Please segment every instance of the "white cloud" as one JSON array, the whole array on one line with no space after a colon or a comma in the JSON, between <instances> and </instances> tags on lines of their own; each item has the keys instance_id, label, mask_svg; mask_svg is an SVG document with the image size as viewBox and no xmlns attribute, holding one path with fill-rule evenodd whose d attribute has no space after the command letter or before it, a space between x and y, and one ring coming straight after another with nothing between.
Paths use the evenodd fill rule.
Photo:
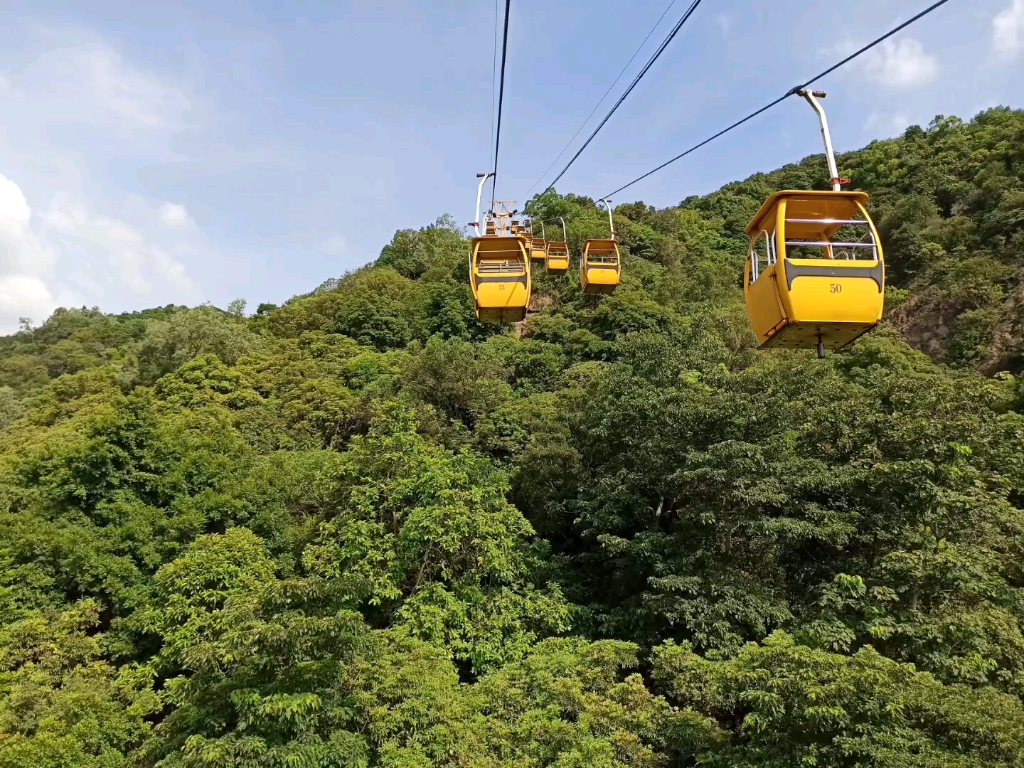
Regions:
<instances>
[{"instance_id":1,"label":"white cloud","mask_svg":"<svg viewBox=\"0 0 1024 768\"><path fill-rule=\"evenodd\" d=\"M716 16L716 21L721 30L723 37L728 37L732 26L732 19L730 15L725 13L723 13Z\"/></svg>"},{"instance_id":2,"label":"white cloud","mask_svg":"<svg viewBox=\"0 0 1024 768\"><path fill-rule=\"evenodd\" d=\"M927 84L935 80L939 73L938 63L934 56L926 52L922 43L914 38L903 38L898 41L886 40L879 46L868 51L854 62L862 74L879 84L894 89L906 89ZM836 47L827 52L830 58L848 56L861 46L851 42Z\"/></svg>"},{"instance_id":3,"label":"white cloud","mask_svg":"<svg viewBox=\"0 0 1024 768\"><path fill-rule=\"evenodd\" d=\"M54 254L31 230L32 211L21 189L16 183L4 176L0 175L0 275L12 273L39 274L46 271L54 262Z\"/></svg>"},{"instance_id":4,"label":"white cloud","mask_svg":"<svg viewBox=\"0 0 1024 768\"><path fill-rule=\"evenodd\" d=\"M37 323L51 314L58 304L45 283L37 277L21 275L0 276L0 332L9 333L15 330L17 322L21 317L26 317Z\"/></svg>"},{"instance_id":5,"label":"white cloud","mask_svg":"<svg viewBox=\"0 0 1024 768\"><path fill-rule=\"evenodd\" d=\"M0 333L15 331L18 318L27 317L38 320L48 316L58 305L44 277L55 261L55 252L32 230L32 211L22 190L15 182L0 174Z\"/></svg>"},{"instance_id":6,"label":"white cloud","mask_svg":"<svg viewBox=\"0 0 1024 768\"><path fill-rule=\"evenodd\" d=\"M41 323L55 306L96 306L114 312L170 303L196 304L218 295L236 280L246 285L266 257L245 243L221 246L194 221L195 205L205 204L201 197L229 177L232 188L249 183L258 170L293 173L305 167L289 144L252 133L206 78L201 55L185 50L182 62L132 55L115 41L87 28L46 26L22 16L0 32L0 110L6 116L0 136L0 156L4 159L0 188L0 334L12 331L22 313ZM306 228L333 253L345 245L319 223ZM174 192L152 193L153 189L191 189L201 196L196 201ZM236 227L242 240L252 228ZM201 178L200 189L188 186ZM214 292L208 297L199 282Z\"/></svg>"},{"instance_id":7,"label":"white cloud","mask_svg":"<svg viewBox=\"0 0 1024 768\"><path fill-rule=\"evenodd\" d=\"M321 254L331 257L339 257L345 254L347 250L346 244L344 238L340 235L334 235L325 241L321 242L319 248Z\"/></svg>"},{"instance_id":8,"label":"white cloud","mask_svg":"<svg viewBox=\"0 0 1024 768\"><path fill-rule=\"evenodd\" d=\"M31 210L23 193L18 185L6 177L0 176L0 230L23 233L27 230L31 217Z\"/></svg>"},{"instance_id":9,"label":"white cloud","mask_svg":"<svg viewBox=\"0 0 1024 768\"><path fill-rule=\"evenodd\" d=\"M993 18L993 43L996 53L1005 58L1012 58L1019 54L1024 48L1024 0L1012 0L1011 5L1002 11Z\"/></svg>"},{"instance_id":10,"label":"white cloud","mask_svg":"<svg viewBox=\"0 0 1024 768\"><path fill-rule=\"evenodd\" d=\"M199 254L194 226L187 241L158 227L157 222L166 218L164 208L155 214L151 206L135 205L141 227L118 217L93 214L85 205L70 200L65 192L55 197L43 215L35 216L20 185L0 174L0 334L16 331L18 317L27 316L40 323L57 307L115 303L137 305L141 302L199 302L202 294L191 279L181 257ZM171 222L177 221L175 213L187 214L183 206L171 206L181 211L171 213ZM127 205L128 214L132 216L132 205ZM163 240L154 239L163 232Z\"/></svg>"},{"instance_id":11,"label":"white cloud","mask_svg":"<svg viewBox=\"0 0 1024 768\"><path fill-rule=\"evenodd\" d=\"M183 229L187 227L189 222L189 218L187 210L184 205L170 203L166 203L160 207L159 216L160 223L165 227L172 229Z\"/></svg>"}]
</instances>

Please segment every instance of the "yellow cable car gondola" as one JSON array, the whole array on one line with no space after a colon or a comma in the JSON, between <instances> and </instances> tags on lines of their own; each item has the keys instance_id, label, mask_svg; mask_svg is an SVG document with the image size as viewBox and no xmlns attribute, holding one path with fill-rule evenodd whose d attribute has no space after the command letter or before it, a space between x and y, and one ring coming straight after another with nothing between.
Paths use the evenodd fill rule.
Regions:
<instances>
[{"instance_id":1,"label":"yellow cable car gondola","mask_svg":"<svg viewBox=\"0 0 1024 768\"><path fill-rule=\"evenodd\" d=\"M536 238L533 233L533 223L531 219L531 228L530 237L528 241L530 256L532 261L544 261L546 258L546 252L547 244L545 235L543 222L541 222L542 230L542 234L541 238Z\"/></svg>"},{"instance_id":2,"label":"yellow cable car gondola","mask_svg":"<svg viewBox=\"0 0 1024 768\"><path fill-rule=\"evenodd\" d=\"M539 239L535 238L531 244L530 254L533 261L545 261L547 254L547 241L542 238Z\"/></svg>"},{"instance_id":3,"label":"yellow cable car gondola","mask_svg":"<svg viewBox=\"0 0 1024 768\"><path fill-rule=\"evenodd\" d=\"M517 226L513 234L515 234L524 240L528 257L532 257L532 249L533 237L532 233L525 230L525 226Z\"/></svg>"},{"instance_id":4,"label":"yellow cable car gondola","mask_svg":"<svg viewBox=\"0 0 1024 768\"><path fill-rule=\"evenodd\" d=\"M827 349L838 350L874 327L880 321L884 300L885 271L883 251L877 231L866 209L867 192L841 191L825 115L815 98L825 94L801 92L816 110L821 121L833 186L831 191L780 191L770 196L745 230L751 241L744 276L744 291L748 314L762 348L817 349L821 358Z\"/></svg>"},{"instance_id":5,"label":"yellow cable car gondola","mask_svg":"<svg viewBox=\"0 0 1024 768\"><path fill-rule=\"evenodd\" d=\"M531 295L531 279L525 240L521 236L499 235L474 238L472 242L471 267L471 284L477 317L481 323L512 323L521 321L525 318Z\"/></svg>"},{"instance_id":6,"label":"yellow cable car gondola","mask_svg":"<svg viewBox=\"0 0 1024 768\"><path fill-rule=\"evenodd\" d=\"M510 214L504 213L494 214L485 222L484 235L480 236L479 219L480 196L483 186L492 174L479 174L481 179L477 202L477 221L473 222L478 237L473 238L469 262L469 273L476 314L481 323L513 323L525 319L531 296L532 287L528 252L525 239L519 234L513 234L505 223Z\"/></svg>"},{"instance_id":7,"label":"yellow cable car gondola","mask_svg":"<svg viewBox=\"0 0 1024 768\"><path fill-rule=\"evenodd\" d=\"M581 255L580 272L582 288L585 293L612 293L619 284L621 276L621 259L611 214L610 201L602 200L608 211L612 239L606 240L587 239Z\"/></svg>"},{"instance_id":8,"label":"yellow cable car gondola","mask_svg":"<svg viewBox=\"0 0 1024 768\"><path fill-rule=\"evenodd\" d=\"M566 231L564 219L558 217L562 224L563 232L563 241L548 241L546 253L546 267L548 272L552 274L562 274L568 271L570 264L570 253L567 241Z\"/></svg>"},{"instance_id":9,"label":"yellow cable car gondola","mask_svg":"<svg viewBox=\"0 0 1024 768\"><path fill-rule=\"evenodd\" d=\"M563 274L568 271L570 264L570 254L567 242L550 242L547 244L546 267L548 272L554 274Z\"/></svg>"}]
</instances>

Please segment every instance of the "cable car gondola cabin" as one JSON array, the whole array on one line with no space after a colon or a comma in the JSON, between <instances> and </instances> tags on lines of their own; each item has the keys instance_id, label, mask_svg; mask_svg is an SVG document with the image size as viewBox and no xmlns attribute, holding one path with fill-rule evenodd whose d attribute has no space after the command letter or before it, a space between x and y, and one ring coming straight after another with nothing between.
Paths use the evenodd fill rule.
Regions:
<instances>
[{"instance_id":1,"label":"cable car gondola cabin","mask_svg":"<svg viewBox=\"0 0 1024 768\"><path fill-rule=\"evenodd\" d=\"M523 239L525 243L526 251L529 258L532 253L533 234L521 228L518 228L514 234Z\"/></svg>"},{"instance_id":2,"label":"cable car gondola cabin","mask_svg":"<svg viewBox=\"0 0 1024 768\"><path fill-rule=\"evenodd\" d=\"M541 238L533 238L529 245L530 247L530 256L533 261L546 261L547 242Z\"/></svg>"},{"instance_id":3,"label":"cable car gondola cabin","mask_svg":"<svg viewBox=\"0 0 1024 768\"><path fill-rule=\"evenodd\" d=\"M582 288L584 293L611 294L619 284L621 275L621 261L617 240L611 240L589 240L585 241L581 259L580 271Z\"/></svg>"},{"instance_id":4,"label":"cable car gondola cabin","mask_svg":"<svg viewBox=\"0 0 1024 768\"><path fill-rule=\"evenodd\" d=\"M548 273L555 274L563 274L568 271L570 264L570 253L568 243L551 241L547 243L546 260L546 266Z\"/></svg>"},{"instance_id":5,"label":"cable car gondola cabin","mask_svg":"<svg viewBox=\"0 0 1024 768\"><path fill-rule=\"evenodd\" d=\"M780 191L768 199L745 230L751 241L744 277L744 291L749 317L762 348L819 349L838 350L873 328L881 320L884 298L884 257L877 231L865 208L869 194L855 191Z\"/></svg>"},{"instance_id":6,"label":"cable car gondola cabin","mask_svg":"<svg viewBox=\"0 0 1024 768\"><path fill-rule=\"evenodd\" d=\"M531 294L531 281L526 240L519 236L486 236L473 239L470 266L472 290L477 318L482 323L512 323L521 321L525 318Z\"/></svg>"}]
</instances>

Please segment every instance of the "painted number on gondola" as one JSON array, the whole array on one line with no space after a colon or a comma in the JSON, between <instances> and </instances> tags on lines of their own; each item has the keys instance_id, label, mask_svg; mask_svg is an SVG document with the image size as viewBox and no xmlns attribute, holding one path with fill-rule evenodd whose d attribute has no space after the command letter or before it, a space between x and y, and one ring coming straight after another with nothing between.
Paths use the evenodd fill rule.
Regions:
<instances>
[{"instance_id":1,"label":"painted number on gondola","mask_svg":"<svg viewBox=\"0 0 1024 768\"><path fill-rule=\"evenodd\" d=\"M842 292L842 288L841 284L830 284L830 293L834 294L838 294Z\"/></svg>"}]
</instances>

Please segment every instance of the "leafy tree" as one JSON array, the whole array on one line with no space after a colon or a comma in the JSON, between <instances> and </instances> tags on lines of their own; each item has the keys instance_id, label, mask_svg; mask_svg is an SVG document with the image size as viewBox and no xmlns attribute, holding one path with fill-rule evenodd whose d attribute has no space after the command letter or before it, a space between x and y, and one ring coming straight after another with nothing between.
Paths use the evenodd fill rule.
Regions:
<instances>
[{"instance_id":1,"label":"leafy tree","mask_svg":"<svg viewBox=\"0 0 1024 768\"><path fill-rule=\"evenodd\" d=\"M152 324L139 344L137 353L139 377L143 383L150 384L201 354L215 354L226 363L233 364L238 358L254 349L258 339L244 327L237 324L233 318L211 307L201 307L194 310L175 314L169 320Z\"/></svg>"},{"instance_id":2,"label":"leafy tree","mask_svg":"<svg viewBox=\"0 0 1024 768\"><path fill-rule=\"evenodd\" d=\"M748 244L742 229L767 196L780 188L825 189L828 172L821 154L661 210L638 201L613 211L624 260L623 284L612 296L582 295L576 271L558 277L536 269L529 318L511 328L477 323L468 284L469 242L452 217L396 233L375 262L248 318L237 301L229 311L173 306L107 316L95 308L58 309L44 323L0 339L0 768L153 766L624 767L683 766L1024 766L1024 417L1022 290L1024 113L998 107L965 122L947 116L840 157L841 170L870 195L890 265L885 323L846 349L819 362L809 352L759 351L750 329L739 283ZM546 190L524 206L537 220L565 219L571 249L607 233L607 214L589 198Z\"/></svg>"},{"instance_id":3,"label":"leafy tree","mask_svg":"<svg viewBox=\"0 0 1024 768\"><path fill-rule=\"evenodd\" d=\"M441 644L478 671L522 655L538 633L567 628L568 610L556 588L542 588L532 582L531 555L524 540L533 533L528 522L504 499L507 483L483 460L434 448L417 436L407 416L395 410L380 417L366 438L356 437L331 483L336 510L306 551L305 567L322 578L359 580L358 591L368 619L374 626L387 626L397 621L415 636Z\"/></svg>"},{"instance_id":4,"label":"leafy tree","mask_svg":"<svg viewBox=\"0 0 1024 768\"><path fill-rule=\"evenodd\" d=\"M0 766L54 768L71 765L94 768L129 765L125 754L139 746L150 730L148 719L160 710L160 701L151 688L152 676L145 670L129 664L117 669L103 659L102 639L93 632L99 621L100 606L92 601L84 601L60 610L35 611L0 628Z\"/></svg>"},{"instance_id":5,"label":"leafy tree","mask_svg":"<svg viewBox=\"0 0 1024 768\"><path fill-rule=\"evenodd\" d=\"M654 675L675 704L712 714L728 735L726 745L700 755L700 764L715 766L788 766L804 764L831 766L1008 766L1020 764L1024 713L1019 699L990 690L975 691L961 686L943 686L932 677L883 657L868 647L849 657L799 646L783 632L769 637L762 646L747 645L735 658L719 661L703 659L684 646L667 645L657 650Z\"/></svg>"}]
</instances>

